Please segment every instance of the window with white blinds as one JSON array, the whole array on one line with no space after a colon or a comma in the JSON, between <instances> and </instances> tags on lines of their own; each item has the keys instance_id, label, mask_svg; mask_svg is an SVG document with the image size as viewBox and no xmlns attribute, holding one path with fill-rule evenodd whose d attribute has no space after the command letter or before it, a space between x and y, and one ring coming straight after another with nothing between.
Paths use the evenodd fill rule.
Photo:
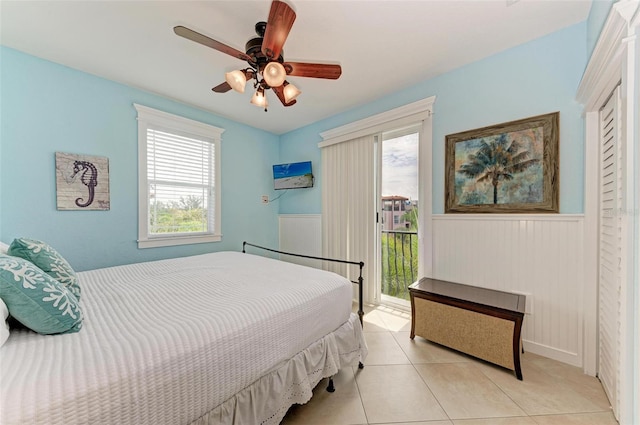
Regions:
<instances>
[{"instance_id":1,"label":"window with white blinds","mask_svg":"<svg viewBox=\"0 0 640 425\"><path fill-rule=\"evenodd\" d=\"M222 129L139 105L135 105L138 112L139 142L139 229L138 247L142 248L221 241L220 198L219 147Z\"/></svg>"}]
</instances>

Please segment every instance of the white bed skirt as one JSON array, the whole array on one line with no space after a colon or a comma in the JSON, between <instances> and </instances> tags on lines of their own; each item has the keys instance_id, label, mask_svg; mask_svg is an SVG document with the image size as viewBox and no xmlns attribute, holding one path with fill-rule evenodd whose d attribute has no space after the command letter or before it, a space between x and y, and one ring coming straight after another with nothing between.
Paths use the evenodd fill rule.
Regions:
<instances>
[{"instance_id":1,"label":"white bed skirt","mask_svg":"<svg viewBox=\"0 0 640 425\"><path fill-rule=\"evenodd\" d=\"M358 317L352 313L348 321L337 330L315 342L298 354L232 397L216 408L192 423L192 425L245 424L278 425L281 421L292 404L303 404L311 400L313 388L324 378L335 375L339 369L357 365L359 361L364 362L368 352ZM335 396L339 397L340 388L337 386Z\"/></svg>"}]
</instances>

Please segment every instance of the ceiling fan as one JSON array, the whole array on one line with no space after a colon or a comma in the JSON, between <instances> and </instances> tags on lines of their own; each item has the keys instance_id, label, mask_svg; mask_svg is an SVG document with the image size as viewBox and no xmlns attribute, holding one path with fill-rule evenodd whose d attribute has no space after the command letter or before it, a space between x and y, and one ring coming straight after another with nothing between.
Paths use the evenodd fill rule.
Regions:
<instances>
[{"instance_id":1,"label":"ceiling fan","mask_svg":"<svg viewBox=\"0 0 640 425\"><path fill-rule=\"evenodd\" d=\"M278 0L273 0L267 22L258 22L255 26L255 30L258 36L249 40L246 44L245 53L183 26L174 26L174 31L177 35L209 47L247 62L249 67L239 70L232 71L225 74L225 81L212 89L215 93L224 93L232 89L243 94L247 81L253 80L253 85L256 90L250 102L267 110L268 103L265 94L265 90L272 89L285 107L296 103L296 97L301 93L299 89L286 80L287 76L293 76L330 79L338 79L341 74L341 65L297 62L285 62L282 53L282 49L296 17L295 11L285 2Z\"/></svg>"}]
</instances>

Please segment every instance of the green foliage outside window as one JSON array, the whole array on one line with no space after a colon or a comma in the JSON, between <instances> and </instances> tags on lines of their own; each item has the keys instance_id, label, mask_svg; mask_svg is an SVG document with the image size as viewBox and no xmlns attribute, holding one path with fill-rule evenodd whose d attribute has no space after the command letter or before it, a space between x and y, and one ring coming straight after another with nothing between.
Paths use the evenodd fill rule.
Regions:
<instances>
[{"instance_id":1,"label":"green foliage outside window","mask_svg":"<svg viewBox=\"0 0 640 425\"><path fill-rule=\"evenodd\" d=\"M177 201L169 201L167 202L155 201L151 204L149 215L150 219L150 233L154 234L161 233L184 233L205 232L207 229L207 211L202 206L203 203L202 198L190 195L186 197L182 197Z\"/></svg>"}]
</instances>

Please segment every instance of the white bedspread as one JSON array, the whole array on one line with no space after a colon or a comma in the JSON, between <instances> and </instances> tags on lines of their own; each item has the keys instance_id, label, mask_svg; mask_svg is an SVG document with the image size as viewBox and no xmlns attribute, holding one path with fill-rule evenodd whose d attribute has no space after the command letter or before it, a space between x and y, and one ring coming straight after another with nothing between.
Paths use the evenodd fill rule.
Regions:
<instances>
[{"instance_id":1,"label":"white bedspread","mask_svg":"<svg viewBox=\"0 0 640 425\"><path fill-rule=\"evenodd\" d=\"M83 293L81 303L85 316L83 329L76 334L44 336L25 330L13 330L7 342L0 350L1 424L151 424L276 423L280 422L289 404L307 402L310 390L321 379L367 355L359 323L352 313L352 283L335 274L248 254L221 252L217 253L88 271L78 274Z\"/></svg>"}]
</instances>

